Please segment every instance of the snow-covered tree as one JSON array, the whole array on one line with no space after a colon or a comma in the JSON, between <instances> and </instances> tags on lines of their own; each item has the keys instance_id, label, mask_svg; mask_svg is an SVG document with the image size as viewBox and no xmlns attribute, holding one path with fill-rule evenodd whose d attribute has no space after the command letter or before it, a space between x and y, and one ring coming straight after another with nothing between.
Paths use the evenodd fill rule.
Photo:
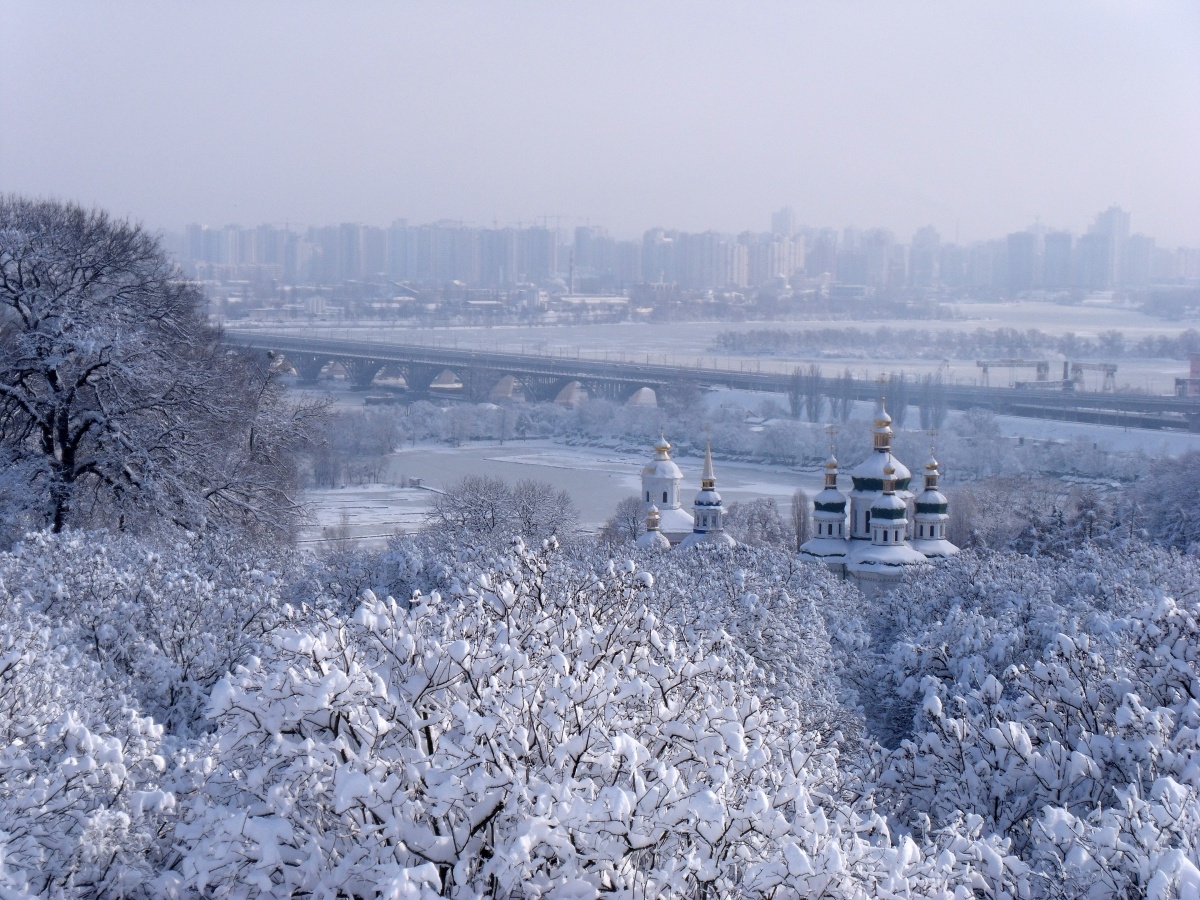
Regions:
<instances>
[{"instance_id":1,"label":"snow-covered tree","mask_svg":"<svg viewBox=\"0 0 1200 900\"><path fill-rule=\"evenodd\" d=\"M262 355L230 352L207 322L202 292L182 280L157 241L141 227L69 204L0 197L0 473L0 523L7 523L10 539L26 527L55 529L102 521L128 529L166 520L194 528L208 524L246 525L283 535L295 520L293 446L302 436L310 410L283 407L273 361Z\"/></svg>"},{"instance_id":2,"label":"snow-covered tree","mask_svg":"<svg viewBox=\"0 0 1200 900\"><path fill-rule=\"evenodd\" d=\"M189 891L218 893L238 883L249 897L304 894L473 897L566 896L952 896L974 884L1013 897L1024 873L999 842L946 833L921 847L908 839L892 840L887 824L839 773L836 744L820 744L795 726L801 715L795 700L759 690L756 664L719 634L685 636L651 611L655 580L632 564L593 571L521 548L496 572L460 567L452 591L399 602L368 595L352 618L327 616L317 627L276 636L273 652L237 668L214 694L215 735L189 766L193 786L181 806L179 873Z\"/></svg>"},{"instance_id":3,"label":"snow-covered tree","mask_svg":"<svg viewBox=\"0 0 1200 900\"><path fill-rule=\"evenodd\" d=\"M724 524L725 530L739 542L756 546L766 545L788 547L794 545L794 538L779 511L778 506L773 498L756 498L752 500L731 503L727 508Z\"/></svg>"},{"instance_id":4,"label":"snow-covered tree","mask_svg":"<svg viewBox=\"0 0 1200 900\"><path fill-rule=\"evenodd\" d=\"M601 527L598 538L602 544L616 546L633 542L645 531L646 515L646 504L639 495L630 495L619 501L612 517Z\"/></svg>"},{"instance_id":5,"label":"snow-covered tree","mask_svg":"<svg viewBox=\"0 0 1200 900\"><path fill-rule=\"evenodd\" d=\"M171 852L170 835L175 798L164 781L168 765L161 725L140 713L105 677L100 664L44 617L6 595L0 603L0 896L113 896L152 897L161 895L155 884Z\"/></svg>"},{"instance_id":6,"label":"snow-covered tree","mask_svg":"<svg viewBox=\"0 0 1200 900\"><path fill-rule=\"evenodd\" d=\"M1031 866L1042 897L1188 896L1189 885L1200 884L1200 799L1194 761L1200 758L1200 612L1196 592L1200 569L1189 559L1144 546L1131 551L1089 549L1061 559L967 553L938 571L917 575L874 626L898 634L882 682L870 697L899 697L912 718L909 732L882 765L883 796L901 821L913 829L960 828L966 823L1012 840L1014 851Z\"/></svg>"},{"instance_id":7,"label":"snow-covered tree","mask_svg":"<svg viewBox=\"0 0 1200 900\"><path fill-rule=\"evenodd\" d=\"M284 560L263 555L233 539L213 535L148 544L131 537L113 537L69 531L59 535L31 534L10 553L0 555L0 604L40 617L53 628L57 640L91 659L113 692L125 696L172 733L187 734L202 724L202 713L213 685L247 655L261 651L270 631L295 620L296 610L280 600L280 579L273 567L283 568Z\"/></svg>"},{"instance_id":8,"label":"snow-covered tree","mask_svg":"<svg viewBox=\"0 0 1200 900\"><path fill-rule=\"evenodd\" d=\"M1140 513L1139 519L1152 536L1165 544L1190 552L1200 549L1200 481L1196 474L1200 464L1200 451L1191 451L1176 459L1163 459L1153 463L1133 491Z\"/></svg>"}]
</instances>

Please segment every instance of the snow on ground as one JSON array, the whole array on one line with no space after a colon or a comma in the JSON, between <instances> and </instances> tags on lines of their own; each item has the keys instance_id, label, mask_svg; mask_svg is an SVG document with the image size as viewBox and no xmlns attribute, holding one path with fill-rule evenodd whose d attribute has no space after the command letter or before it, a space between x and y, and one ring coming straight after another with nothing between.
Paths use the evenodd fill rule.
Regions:
<instances>
[{"instance_id":1,"label":"snow on ground","mask_svg":"<svg viewBox=\"0 0 1200 900\"><path fill-rule=\"evenodd\" d=\"M456 447L426 442L394 453L387 476L392 485L407 484L411 478L421 479L424 489L377 485L307 492L316 523L303 531L300 542L317 544L330 538L323 530L339 526L344 512L350 536L377 545L397 529L412 531L419 529L430 499L429 489L443 490L468 474L483 474L513 482L523 479L541 480L568 492L579 510L582 528L596 531L612 514L620 499L640 491L640 470L653 453L648 446L643 454L606 448L568 446L550 440L482 442ZM1036 441L1090 441L1105 449L1127 452L1139 450L1152 457L1177 456L1192 450L1200 451L1200 435L999 416L995 420L1002 435ZM820 470L798 471L787 466L716 461L717 486L726 504L763 497L774 497L785 517L789 513L791 496L798 486L811 494L821 489ZM685 476L683 497L686 508L698 486L702 460L698 455L674 455ZM776 395L721 391L708 394L709 405L733 402L752 410ZM853 418L864 419L871 415L871 404L858 403ZM951 413L946 430L962 413Z\"/></svg>"},{"instance_id":2,"label":"snow on ground","mask_svg":"<svg viewBox=\"0 0 1200 900\"><path fill-rule=\"evenodd\" d=\"M619 500L640 491L640 470L654 453L649 447L643 456L604 448L570 447L548 441L498 443L484 442L456 448L437 444L422 444L396 452L391 462L389 479L397 485L419 478L424 488L416 489L382 485L315 490L306 493L316 522L301 535L301 542L317 545L331 537L322 530L338 527L345 512L350 536L378 546L398 527L410 532L419 529L433 490L445 489L469 473L515 481L528 478L547 482L568 492L579 510L582 528L595 531L612 515ZM780 505L782 515L789 515L791 495L800 486L811 494L821 488L821 473L817 470L802 472L788 467L717 461L718 489L726 504L771 496ZM700 456L675 456L685 476L683 496L688 510L692 494L698 489L703 460Z\"/></svg>"},{"instance_id":3,"label":"snow on ground","mask_svg":"<svg viewBox=\"0 0 1200 900\"><path fill-rule=\"evenodd\" d=\"M345 488L309 490L304 498L309 505L314 523L301 531L298 541L301 545L320 546L338 538L341 526L345 526L345 536L366 545L380 545L397 530L411 532L420 529L430 495L428 491L387 485L365 485Z\"/></svg>"}]
</instances>

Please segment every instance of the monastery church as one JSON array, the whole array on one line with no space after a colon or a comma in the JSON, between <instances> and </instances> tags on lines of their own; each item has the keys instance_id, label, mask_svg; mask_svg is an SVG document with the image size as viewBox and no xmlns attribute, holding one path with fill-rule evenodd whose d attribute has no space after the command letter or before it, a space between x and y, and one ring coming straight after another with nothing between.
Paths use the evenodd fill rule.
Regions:
<instances>
[{"instance_id":1,"label":"monastery church","mask_svg":"<svg viewBox=\"0 0 1200 900\"><path fill-rule=\"evenodd\" d=\"M915 494L910 490L911 471L892 455L892 421L881 398L874 416L872 453L850 472L851 488L848 495L839 489L838 461L831 455L825 464L824 488L814 499L811 539L800 548L800 558L825 564L836 573L860 582L864 588L884 588L900 580L908 566L939 560L959 552L946 538L948 500L938 489L939 465L933 455L924 465L922 492ZM706 447L700 491L696 493L691 514L683 508L680 494L684 475L670 456L671 445L662 437L654 445L655 456L642 471L642 500L646 504L647 530L636 542L642 548L686 548L700 544L734 545L734 539L724 531L722 502L716 486L710 445Z\"/></svg>"}]
</instances>

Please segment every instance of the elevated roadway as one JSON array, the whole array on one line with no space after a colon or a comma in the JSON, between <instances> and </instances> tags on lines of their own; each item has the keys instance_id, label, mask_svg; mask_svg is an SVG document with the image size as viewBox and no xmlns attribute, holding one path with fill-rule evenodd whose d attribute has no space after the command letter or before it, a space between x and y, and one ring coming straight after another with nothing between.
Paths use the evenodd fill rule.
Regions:
<instances>
[{"instance_id":1,"label":"elevated roadway","mask_svg":"<svg viewBox=\"0 0 1200 900\"><path fill-rule=\"evenodd\" d=\"M689 385L785 394L816 389L823 397L873 402L882 390L879 382L862 379L797 377L792 374L542 355L501 351L297 336L292 334L230 332L225 335L226 342L283 354L303 381L314 383L325 366L336 361L345 368L354 386L366 391L383 368L401 374L412 392L419 395L446 385L468 399L484 400L505 377L520 385L530 400L553 400L574 384L593 395L623 401L645 386L661 394ZM1038 388L1018 388L931 384L914 380L904 383L907 403L959 410L982 407L999 414L1151 429L1200 430L1200 397L1188 397ZM895 388L882 388L896 399Z\"/></svg>"}]
</instances>

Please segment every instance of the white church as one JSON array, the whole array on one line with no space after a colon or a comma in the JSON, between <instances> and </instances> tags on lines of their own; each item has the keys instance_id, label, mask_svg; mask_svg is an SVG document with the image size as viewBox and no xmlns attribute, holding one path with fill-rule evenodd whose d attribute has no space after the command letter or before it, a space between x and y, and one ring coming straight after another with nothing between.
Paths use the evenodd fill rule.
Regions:
<instances>
[{"instance_id":1,"label":"white church","mask_svg":"<svg viewBox=\"0 0 1200 900\"><path fill-rule=\"evenodd\" d=\"M875 412L872 453L850 472L851 486L848 496L839 489L838 461L831 455L825 464L825 487L814 499L812 538L800 548L800 559L823 563L835 572L860 582L864 588L884 588L900 580L908 566L940 560L959 551L946 537L948 499L938 490L939 463L931 456L924 467L922 492L915 495L910 489L911 471L892 455L892 421L881 398ZM722 502L716 486L710 446L706 448L700 491L696 493L691 514L682 507L681 491L684 475L670 456L671 444L662 436L654 446L655 456L642 471L642 499L646 506L647 530L636 542L642 548L686 548L700 544L734 545L734 539L724 531Z\"/></svg>"}]
</instances>

